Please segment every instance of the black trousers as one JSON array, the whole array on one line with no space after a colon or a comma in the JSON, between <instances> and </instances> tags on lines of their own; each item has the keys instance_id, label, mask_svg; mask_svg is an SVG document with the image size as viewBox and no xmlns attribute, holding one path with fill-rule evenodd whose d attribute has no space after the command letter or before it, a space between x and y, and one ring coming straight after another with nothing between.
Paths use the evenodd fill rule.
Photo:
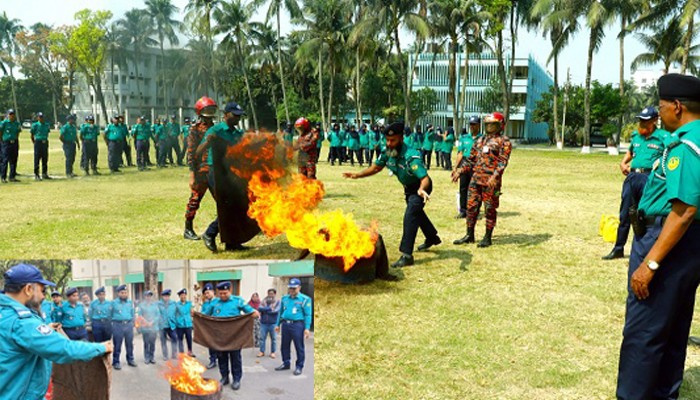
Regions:
<instances>
[{"instance_id":1,"label":"black trousers","mask_svg":"<svg viewBox=\"0 0 700 400\"><path fill-rule=\"evenodd\" d=\"M184 342L186 339L188 352L191 353L192 351L192 327L188 328L176 328L176 333L178 345L179 352L184 353Z\"/></svg>"},{"instance_id":2,"label":"black trousers","mask_svg":"<svg viewBox=\"0 0 700 400\"><path fill-rule=\"evenodd\" d=\"M123 153L126 159L126 164L124 164L123 159L121 164L124 165L133 166L132 157L132 150L131 146L127 140L122 141L122 147Z\"/></svg>"},{"instance_id":3,"label":"black trousers","mask_svg":"<svg viewBox=\"0 0 700 400\"><path fill-rule=\"evenodd\" d=\"M424 166L425 164L426 169L430 169L432 155L432 151L430 150L421 150L422 159Z\"/></svg>"},{"instance_id":4,"label":"black trousers","mask_svg":"<svg viewBox=\"0 0 700 400\"><path fill-rule=\"evenodd\" d=\"M436 229L428 217L424 210L425 205L422 197L417 194L420 185L410 186L411 187L404 186L404 190L406 206L403 223L403 233L399 249L403 254L412 255L417 233L419 229L427 239L435 239L438 233ZM432 182L426 190L429 194L432 192Z\"/></svg>"},{"instance_id":5,"label":"black trousers","mask_svg":"<svg viewBox=\"0 0 700 400\"><path fill-rule=\"evenodd\" d=\"M218 351L216 352L218 360L219 368L222 378L227 378L230 372L232 371L233 379L234 382L240 382L243 374L241 350L237 350L233 351Z\"/></svg>"},{"instance_id":6,"label":"black trousers","mask_svg":"<svg viewBox=\"0 0 700 400\"><path fill-rule=\"evenodd\" d=\"M443 160L443 165L444 169L449 170L453 169L452 168L451 152L442 152Z\"/></svg>"},{"instance_id":7,"label":"black trousers","mask_svg":"<svg viewBox=\"0 0 700 400\"><path fill-rule=\"evenodd\" d=\"M120 140L108 140L108 161L109 167L111 171L117 171L120 165L122 157L122 148L121 146L123 142Z\"/></svg>"},{"instance_id":8,"label":"black trousers","mask_svg":"<svg viewBox=\"0 0 700 400\"><path fill-rule=\"evenodd\" d=\"M617 233L617 237L614 249L622 252L629 236L630 228L630 222L629 211L630 207L638 204L643 193L644 187L648 179L648 174L642 173L630 172L627 176L623 184L621 198L619 218L620 222Z\"/></svg>"},{"instance_id":9,"label":"black trousers","mask_svg":"<svg viewBox=\"0 0 700 400\"><path fill-rule=\"evenodd\" d=\"M40 170L39 167L41 163L41 171L44 176L48 175L47 167L48 159L48 140L35 140L34 145L34 172L35 176L40 174L39 173Z\"/></svg>"},{"instance_id":10,"label":"black trousers","mask_svg":"<svg viewBox=\"0 0 700 400\"><path fill-rule=\"evenodd\" d=\"M73 175L73 166L75 161L76 153L76 142L66 142L62 144L65 157L65 172L67 176Z\"/></svg>"},{"instance_id":11,"label":"black trousers","mask_svg":"<svg viewBox=\"0 0 700 400\"><path fill-rule=\"evenodd\" d=\"M136 140L136 155L137 165L140 171L146 168L147 164L148 155L150 144L148 140Z\"/></svg>"},{"instance_id":12,"label":"black trousers","mask_svg":"<svg viewBox=\"0 0 700 400\"><path fill-rule=\"evenodd\" d=\"M81 162L81 168L86 171L90 169L96 172L97 168L98 147L96 140L84 140L83 142Z\"/></svg>"},{"instance_id":13,"label":"black trousers","mask_svg":"<svg viewBox=\"0 0 700 400\"><path fill-rule=\"evenodd\" d=\"M469 185L472 175L471 173L464 173L460 175L459 182L459 209L460 213L466 213L467 209L468 193Z\"/></svg>"},{"instance_id":14,"label":"black trousers","mask_svg":"<svg viewBox=\"0 0 700 400\"><path fill-rule=\"evenodd\" d=\"M3 141L1 146L2 154L0 154L0 173L3 179L7 179L8 169L9 165L9 179L16 179L16 170L18 157L18 153L19 145L17 140L13 140L11 141Z\"/></svg>"},{"instance_id":15,"label":"black trousers","mask_svg":"<svg viewBox=\"0 0 700 400\"><path fill-rule=\"evenodd\" d=\"M332 166L337 160L341 166L343 161L341 147L335 147L335 146L330 148L330 162Z\"/></svg>"}]
</instances>

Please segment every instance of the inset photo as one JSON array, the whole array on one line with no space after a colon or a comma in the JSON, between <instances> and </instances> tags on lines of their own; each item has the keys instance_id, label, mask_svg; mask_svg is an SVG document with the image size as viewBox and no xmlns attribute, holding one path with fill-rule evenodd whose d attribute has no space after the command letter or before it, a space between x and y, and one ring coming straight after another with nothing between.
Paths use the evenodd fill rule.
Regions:
<instances>
[{"instance_id":1,"label":"inset photo","mask_svg":"<svg viewBox=\"0 0 700 400\"><path fill-rule=\"evenodd\" d=\"M8 398L75 399L124 399L136 397L159 399L314 399L314 279L313 263L258 260L1 260L0 327L1 368L0 392Z\"/></svg>"}]
</instances>

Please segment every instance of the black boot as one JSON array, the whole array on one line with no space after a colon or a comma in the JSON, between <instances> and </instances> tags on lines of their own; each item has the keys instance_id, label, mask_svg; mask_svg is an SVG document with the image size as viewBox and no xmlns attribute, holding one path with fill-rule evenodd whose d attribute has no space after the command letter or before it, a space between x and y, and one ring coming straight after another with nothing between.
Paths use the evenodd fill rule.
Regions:
<instances>
[{"instance_id":1,"label":"black boot","mask_svg":"<svg viewBox=\"0 0 700 400\"><path fill-rule=\"evenodd\" d=\"M216 239L217 238L208 236L206 233L202 235L202 238L206 247L215 254L217 251Z\"/></svg>"},{"instance_id":2,"label":"black boot","mask_svg":"<svg viewBox=\"0 0 700 400\"><path fill-rule=\"evenodd\" d=\"M458 245L472 243L476 242L475 241L474 232L474 228L469 228L468 226L467 230L467 234L463 237L454 241L453 240L453 244Z\"/></svg>"},{"instance_id":3,"label":"black boot","mask_svg":"<svg viewBox=\"0 0 700 400\"><path fill-rule=\"evenodd\" d=\"M184 232L183 237L188 240L200 240L201 238L197 235L193 229L193 221L191 220L186 220L185 228Z\"/></svg>"},{"instance_id":4,"label":"black boot","mask_svg":"<svg viewBox=\"0 0 700 400\"><path fill-rule=\"evenodd\" d=\"M476 246L482 248L488 247L492 245L492 235L493 229L487 229L485 234L483 238L479 244Z\"/></svg>"},{"instance_id":5,"label":"black boot","mask_svg":"<svg viewBox=\"0 0 700 400\"><path fill-rule=\"evenodd\" d=\"M396 268L400 268L414 265L414 259L412 255L408 255L402 254L400 258L395 262L391 264L391 267Z\"/></svg>"},{"instance_id":6,"label":"black boot","mask_svg":"<svg viewBox=\"0 0 700 400\"><path fill-rule=\"evenodd\" d=\"M602 257L603 260L611 260L615 259L624 258L624 254L623 250L613 249L610 253L605 256Z\"/></svg>"}]
</instances>

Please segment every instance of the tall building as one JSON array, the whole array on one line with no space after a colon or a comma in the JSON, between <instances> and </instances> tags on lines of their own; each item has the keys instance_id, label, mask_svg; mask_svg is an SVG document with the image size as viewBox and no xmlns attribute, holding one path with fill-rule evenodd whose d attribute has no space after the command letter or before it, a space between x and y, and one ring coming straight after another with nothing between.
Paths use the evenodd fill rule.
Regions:
<instances>
[{"instance_id":1,"label":"tall building","mask_svg":"<svg viewBox=\"0 0 700 400\"><path fill-rule=\"evenodd\" d=\"M511 138L529 142L542 142L548 140L548 127L546 123L533 123L531 116L537 102L553 83L552 77L530 56L526 58L515 58L514 63L514 76L512 90L512 101L516 104L523 104L510 114L510 121L506 128L506 134ZM430 116L417 121L424 126L428 123L445 128L453 124L453 106L448 100L449 80L448 75L449 55L445 53L421 53L416 59L413 55L409 56L409 71L412 71L415 63L415 73L411 76L413 92L428 87L437 92L439 102L434 112ZM458 53L456 63L456 93L460 93L460 102L464 76L467 72L466 95L463 118L473 115L482 115L501 110L481 110L479 104L491 82L492 78L496 76L498 63L493 53L469 54L468 64L463 53ZM510 67L510 59L505 59L506 68Z\"/></svg>"},{"instance_id":2,"label":"tall building","mask_svg":"<svg viewBox=\"0 0 700 400\"><path fill-rule=\"evenodd\" d=\"M633 74L631 76L636 88L640 90L650 87L655 86L657 82L658 78L665 74L665 71L661 69L656 70L646 69L639 69L631 73ZM671 68L669 73L678 73L681 71L677 68Z\"/></svg>"},{"instance_id":3,"label":"tall building","mask_svg":"<svg viewBox=\"0 0 700 400\"><path fill-rule=\"evenodd\" d=\"M215 93L196 93L189 88L168 86L164 88L160 83L161 71L161 55L159 49L151 48L145 48L140 51L138 62L131 56L126 56L126 66L121 66L116 63L112 65L111 60L107 57L101 83L108 115L123 114L127 125L133 124L139 116L144 115L153 120L158 117L168 117L175 114L181 123L185 116L191 117L195 115L193 107L195 101L204 95L214 98L217 102L222 103L222 99ZM78 114L79 121L88 114L94 115L98 124L103 126L111 121L102 121L102 109L97 97L83 75L77 73L74 91L75 100L72 112ZM166 100L163 88L167 92L168 104L166 115Z\"/></svg>"}]
</instances>

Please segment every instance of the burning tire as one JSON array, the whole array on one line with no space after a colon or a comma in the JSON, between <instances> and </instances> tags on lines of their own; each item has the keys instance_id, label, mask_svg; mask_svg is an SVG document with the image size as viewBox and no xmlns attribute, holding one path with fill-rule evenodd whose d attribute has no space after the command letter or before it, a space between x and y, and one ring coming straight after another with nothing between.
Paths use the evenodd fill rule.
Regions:
<instances>
[{"instance_id":1,"label":"burning tire","mask_svg":"<svg viewBox=\"0 0 700 400\"><path fill-rule=\"evenodd\" d=\"M380 234L375 244L375 251L371 257L358 259L354 265L347 273L343 272L343 259L339 257L326 257L319 254L315 255L314 270L314 276L325 280L349 284L367 283L376 279L395 280L396 278L388 272L389 264L385 246L381 235Z\"/></svg>"}]
</instances>

